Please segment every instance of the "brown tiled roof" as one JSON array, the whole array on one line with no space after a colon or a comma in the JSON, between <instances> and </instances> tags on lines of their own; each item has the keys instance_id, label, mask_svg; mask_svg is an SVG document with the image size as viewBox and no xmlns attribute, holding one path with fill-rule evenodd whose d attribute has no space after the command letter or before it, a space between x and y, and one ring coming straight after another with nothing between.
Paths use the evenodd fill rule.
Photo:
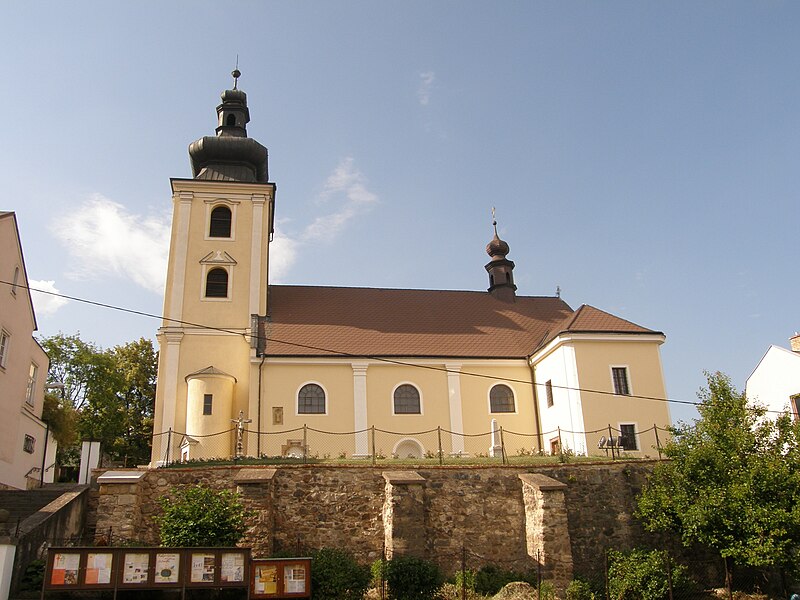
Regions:
<instances>
[{"instance_id":1,"label":"brown tiled roof","mask_svg":"<svg viewBox=\"0 0 800 600\"><path fill-rule=\"evenodd\" d=\"M582 311L573 312L561 298L517 296L515 304L499 301L486 292L298 286L272 285L270 289L269 302L270 319L266 326L266 355L271 356L368 356L482 358L523 358L529 355L554 331L573 318L583 320ZM586 306L587 324L594 313L607 316L626 332L650 332L645 329Z\"/></svg>"}]
</instances>

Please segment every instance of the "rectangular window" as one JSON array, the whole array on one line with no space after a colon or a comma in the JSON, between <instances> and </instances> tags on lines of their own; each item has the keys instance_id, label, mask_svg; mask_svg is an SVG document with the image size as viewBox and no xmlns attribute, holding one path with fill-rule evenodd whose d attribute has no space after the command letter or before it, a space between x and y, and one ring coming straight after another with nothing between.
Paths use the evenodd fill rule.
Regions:
<instances>
[{"instance_id":1,"label":"rectangular window","mask_svg":"<svg viewBox=\"0 0 800 600\"><path fill-rule=\"evenodd\" d=\"M213 394L204 394L203 403L203 415L212 415L212 408Z\"/></svg>"},{"instance_id":2,"label":"rectangular window","mask_svg":"<svg viewBox=\"0 0 800 600\"><path fill-rule=\"evenodd\" d=\"M638 450L638 443L635 428L635 424L621 424L620 429L619 444L623 450L632 451Z\"/></svg>"},{"instance_id":3,"label":"rectangular window","mask_svg":"<svg viewBox=\"0 0 800 600\"><path fill-rule=\"evenodd\" d=\"M10 334L3 330L0 330L0 367L5 367L6 365L8 356L10 339Z\"/></svg>"},{"instance_id":4,"label":"rectangular window","mask_svg":"<svg viewBox=\"0 0 800 600\"><path fill-rule=\"evenodd\" d=\"M615 395L630 395L630 392L628 376L627 367L612 367L612 375L614 391Z\"/></svg>"},{"instance_id":5,"label":"rectangular window","mask_svg":"<svg viewBox=\"0 0 800 600\"><path fill-rule=\"evenodd\" d=\"M548 380L545 385L547 402L547 407L552 407L554 404L553 394L552 381Z\"/></svg>"},{"instance_id":6,"label":"rectangular window","mask_svg":"<svg viewBox=\"0 0 800 600\"><path fill-rule=\"evenodd\" d=\"M792 412L794 420L800 420L800 394L790 397L790 408Z\"/></svg>"},{"instance_id":7,"label":"rectangular window","mask_svg":"<svg viewBox=\"0 0 800 600\"><path fill-rule=\"evenodd\" d=\"M32 436L26 434L24 440L23 450L27 453L33 454L35 445L35 438Z\"/></svg>"},{"instance_id":8,"label":"rectangular window","mask_svg":"<svg viewBox=\"0 0 800 600\"><path fill-rule=\"evenodd\" d=\"M556 455L560 454L560 441L558 437L550 439L550 455Z\"/></svg>"},{"instance_id":9,"label":"rectangular window","mask_svg":"<svg viewBox=\"0 0 800 600\"><path fill-rule=\"evenodd\" d=\"M28 382L27 386L26 397L26 403L31 406L34 406L34 401L37 379L38 371L38 367L35 363L31 363Z\"/></svg>"}]
</instances>

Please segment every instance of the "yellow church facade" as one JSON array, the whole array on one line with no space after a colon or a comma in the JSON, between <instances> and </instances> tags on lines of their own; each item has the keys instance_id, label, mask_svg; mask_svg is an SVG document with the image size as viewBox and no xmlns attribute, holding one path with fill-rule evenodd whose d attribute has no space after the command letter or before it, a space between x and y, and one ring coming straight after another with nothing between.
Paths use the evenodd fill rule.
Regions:
<instances>
[{"instance_id":1,"label":"yellow church facade","mask_svg":"<svg viewBox=\"0 0 800 600\"><path fill-rule=\"evenodd\" d=\"M664 335L587 305L573 311L561 298L517 295L508 245L495 234L487 247L488 291L423 290L271 285L268 278L269 252L276 206L276 185L269 181L267 149L246 135L249 112L246 95L235 87L222 93L216 133L191 143L192 179L172 179L173 218L163 322L158 334L160 348L152 465L176 460L234 456L287 456L302 451L352 458L373 456L422 457L440 450L451 455L496 455L502 442L507 451L602 453L611 438L616 448L639 455L654 454L656 427L665 428L670 422L660 356ZM308 432L327 432L324 442L309 441ZM385 433L376 444L376 430Z\"/></svg>"}]
</instances>

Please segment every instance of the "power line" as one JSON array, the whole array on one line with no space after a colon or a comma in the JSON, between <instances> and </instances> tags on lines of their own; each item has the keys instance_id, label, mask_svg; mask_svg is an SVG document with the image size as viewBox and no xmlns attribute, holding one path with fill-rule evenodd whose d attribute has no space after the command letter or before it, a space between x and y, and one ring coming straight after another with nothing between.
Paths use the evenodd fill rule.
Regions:
<instances>
[{"instance_id":1,"label":"power line","mask_svg":"<svg viewBox=\"0 0 800 600\"><path fill-rule=\"evenodd\" d=\"M243 337L249 343L254 340L284 344L290 346L327 353L333 356L372 360L385 363L424 369L447 373L457 373L477 378L539 386L546 384L513 378L499 378L494 376L466 371L453 371L443 367L420 364L379 356L358 354L311 345L287 341L272 337L262 337L235 330L171 318L146 312L59 293L30 287L26 285L0 280L0 284L10 285L28 290L98 307L160 320L176 324L194 327ZM625 398L653 401L694 406L701 406L702 402L657 397L633 394L628 394ZM609 396L619 396L611 391L590 389L552 384L552 389L557 389ZM766 410L770 413L782 414L786 411Z\"/></svg>"}]
</instances>

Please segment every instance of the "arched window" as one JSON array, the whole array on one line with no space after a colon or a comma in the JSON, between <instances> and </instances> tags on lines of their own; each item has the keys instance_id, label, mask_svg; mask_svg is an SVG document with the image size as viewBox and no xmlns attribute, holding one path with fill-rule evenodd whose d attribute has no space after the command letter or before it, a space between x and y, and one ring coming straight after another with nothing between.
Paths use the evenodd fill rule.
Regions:
<instances>
[{"instance_id":1,"label":"arched window","mask_svg":"<svg viewBox=\"0 0 800 600\"><path fill-rule=\"evenodd\" d=\"M226 125L230 127L234 127L236 124L236 118L234 114L229 114L227 117L226 121Z\"/></svg>"},{"instance_id":2,"label":"arched window","mask_svg":"<svg viewBox=\"0 0 800 600\"><path fill-rule=\"evenodd\" d=\"M321 386L311 383L303 386L298 393L298 414L325 414L325 393Z\"/></svg>"},{"instance_id":3,"label":"arched window","mask_svg":"<svg viewBox=\"0 0 800 600\"><path fill-rule=\"evenodd\" d=\"M212 210L210 220L209 237L227 238L231 237L231 225L232 219L231 210L226 206L218 206Z\"/></svg>"},{"instance_id":4,"label":"arched window","mask_svg":"<svg viewBox=\"0 0 800 600\"><path fill-rule=\"evenodd\" d=\"M408 384L404 384L399 386L395 389L393 398L394 404L394 414L421 414L420 397L418 389L412 385Z\"/></svg>"},{"instance_id":5,"label":"arched window","mask_svg":"<svg viewBox=\"0 0 800 600\"><path fill-rule=\"evenodd\" d=\"M512 413L515 411L514 396L511 388L503 384L497 384L490 391L490 411L493 413Z\"/></svg>"},{"instance_id":6,"label":"arched window","mask_svg":"<svg viewBox=\"0 0 800 600\"><path fill-rule=\"evenodd\" d=\"M211 298L227 298L228 294L228 272L222 268L214 268L207 272L206 281L206 287L205 296Z\"/></svg>"}]
</instances>

